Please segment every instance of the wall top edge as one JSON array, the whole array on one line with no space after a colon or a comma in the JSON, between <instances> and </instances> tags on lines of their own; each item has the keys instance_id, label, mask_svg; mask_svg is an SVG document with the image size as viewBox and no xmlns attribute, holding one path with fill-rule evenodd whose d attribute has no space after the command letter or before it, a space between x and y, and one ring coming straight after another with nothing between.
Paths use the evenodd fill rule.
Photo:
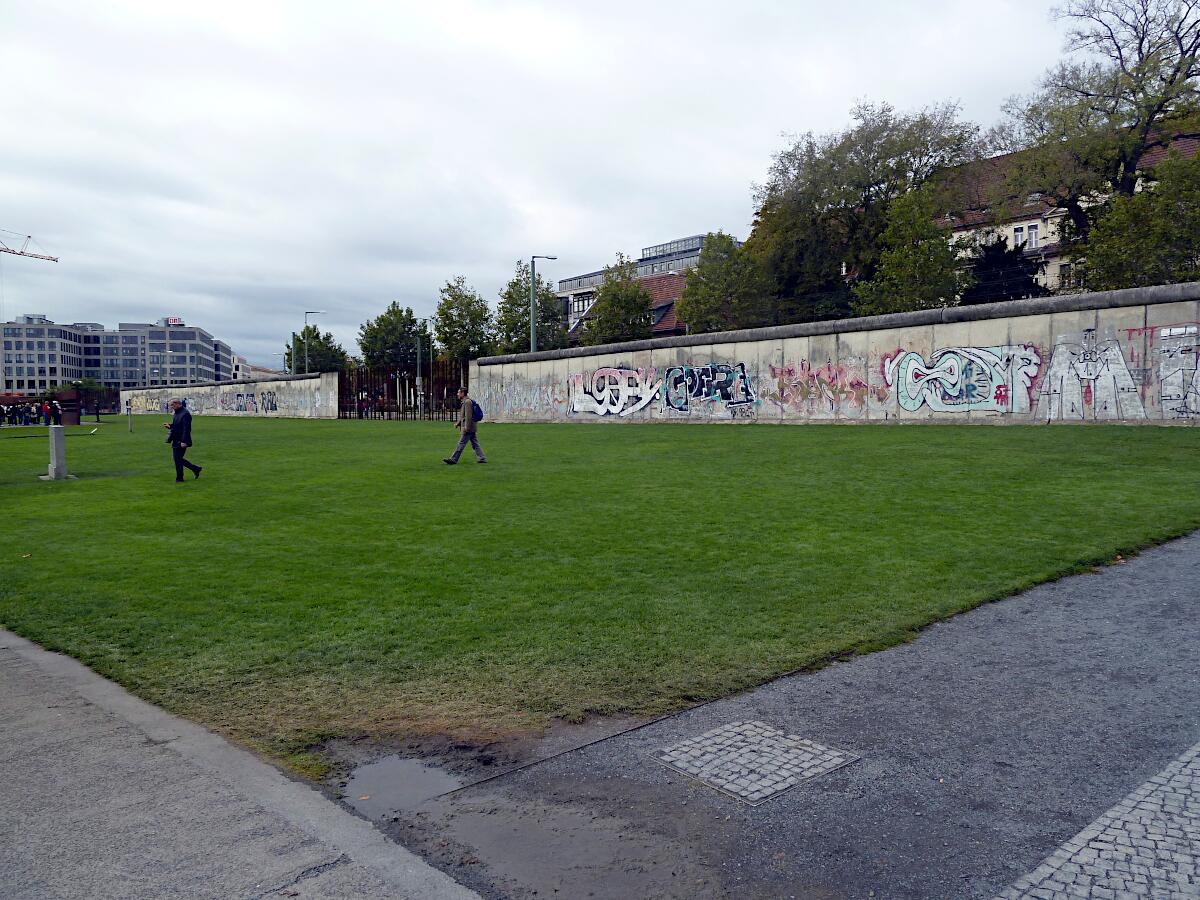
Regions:
<instances>
[{"instance_id":1,"label":"wall top edge","mask_svg":"<svg viewBox=\"0 0 1200 900\"><path fill-rule=\"evenodd\" d=\"M485 366L629 353L663 348L759 341L964 322L1167 303L1200 299L1200 282L1185 283L992 303L779 326L658 338L595 346L487 357L476 360L478 365Z\"/></svg>"},{"instance_id":2,"label":"wall top edge","mask_svg":"<svg viewBox=\"0 0 1200 900\"><path fill-rule=\"evenodd\" d=\"M232 381L215 381L191 383L184 385L158 386L144 386L122 389L120 393L129 393L139 391L156 391L183 392L190 388L207 387L233 387L239 385L257 384L279 382L300 381L320 379L323 373L311 373L296 375L266 376L257 378Z\"/></svg>"}]
</instances>

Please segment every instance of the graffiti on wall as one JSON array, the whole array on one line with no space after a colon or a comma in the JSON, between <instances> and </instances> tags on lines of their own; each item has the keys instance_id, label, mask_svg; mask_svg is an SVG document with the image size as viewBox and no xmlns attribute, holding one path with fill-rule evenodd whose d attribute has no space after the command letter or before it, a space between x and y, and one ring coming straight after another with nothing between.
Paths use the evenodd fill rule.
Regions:
<instances>
[{"instance_id":1,"label":"graffiti on wall","mask_svg":"<svg viewBox=\"0 0 1200 900\"><path fill-rule=\"evenodd\" d=\"M763 399L778 406L783 410L791 410L802 414L811 415L821 412L833 414L849 407L858 410L864 409L869 396L881 402L888 398L887 386L871 387L866 378L865 370L830 361L821 366L814 367L805 359L798 363L781 366L769 365L770 381L763 388Z\"/></svg>"},{"instance_id":2,"label":"graffiti on wall","mask_svg":"<svg viewBox=\"0 0 1200 900\"><path fill-rule=\"evenodd\" d=\"M1200 379L1198 369L1200 358L1200 325L1189 323L1157 329L1158 378L1160 391L1162 417L1166 419L1189 419L1200 416Z\"/></svg>"},{"instance_id":3,"label":"graffiti on wall","mask_svg":"<svg viewBox=\"0 0 1200 900\"><path fill-rule=\"evenodd\" d=\"M1139 391L1116 339L1100 341L1094 329L1087 329L1079 335L1062 335L1055 344L1049 367L1042 382L1034 418L1044 421L1069 420L1092 421L1145 419L1146 415Z\"/></svg>"},{"instance_id":4,"label":"graffiti on wall","mask_svg":"<svg viewBox=\"0 0 1200 900\"><path fill-rule=\"evenodd\" d=\"M570 375L568 384L569 410L574 413L591 413L602 416L615 414L621 417L625 417L644 409L658 398L662 380L655 381L656 373L654 368L645 369L617 368L606 367L594 370L590 376L584 373Z\"/></svg>"},{"instance_id":5,"label":"graffiti on wall","mask_svg":"<svg viewBox=\"0 0 1200 900\"><path fill-rule=\"evenodd\" d=\"M989 411L1003 413L1028 413L1031 408L1031 393L1042 359L1032 344L989 347L954 347L938 349L927 359L915 351L897 351L891 358L885 357L883 368L885 381L894 388L898 402L906 411L917 411L923 405L936 412Z\"/></svg>"},{"instance_id":6,"label":"graffiti on wall","mask_svg":"<svg viewBox=\"0 0 1200 900\"><path fill-rule=\"evenodd\" d=\"M729 364L713 363L701 366L688 365L671 367L666 370L663 381L663 401L667 409L684 413L698 412L711 415L715 412L724 411L735 417L749 413L758 399L744 363Z\"/></svg>"}]
</instances>

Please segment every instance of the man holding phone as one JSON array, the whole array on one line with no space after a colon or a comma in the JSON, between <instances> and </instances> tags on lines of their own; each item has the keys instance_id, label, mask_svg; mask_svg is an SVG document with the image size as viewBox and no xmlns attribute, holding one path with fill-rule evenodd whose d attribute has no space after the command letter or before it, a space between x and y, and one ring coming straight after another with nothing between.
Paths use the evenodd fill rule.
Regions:
<instances>
[{"instance_id":1,"label":"man holding phone","mask_svg":"<svg viewBox=\"0 0 1200 900\"><path fill-rule=\"evenodd\" d=\"M168 432L166 442L172 446L173 455L176 472L176 482L184 482L183 471L185 467L191 470L195 478L199 479L202 468L185 459L185 453L192 444L191 429L191 415L179 398L172 398L169 403L174 415L171 423L163 423Z\"/></svg>"}]
</instances>

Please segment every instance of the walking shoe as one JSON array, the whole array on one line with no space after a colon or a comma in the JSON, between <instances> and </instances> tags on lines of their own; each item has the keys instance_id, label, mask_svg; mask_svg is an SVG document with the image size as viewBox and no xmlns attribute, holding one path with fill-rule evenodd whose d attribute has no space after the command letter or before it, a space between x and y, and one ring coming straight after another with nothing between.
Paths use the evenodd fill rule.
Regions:
<instances>
[{"instance_id":1,"label":"walking shoe","mask_svg":"<svg viewBox=\"0 0 1200 900\"><path fill-rule=\"evenodd\" d=\"M177 478L176 480L175 478L175 483L183 483L185 479L181 478Z\"/></svg>"},{"instance_id":2,"label":"walking shoe","mask_svg":"<svg viewBox=\"0 0 1200 900\"><path fill-rule=\"evenodd\" d=\"M480 464L484 464L487 463L487 459L480 459L476 461Z\"/></svg>"},{"instance_id":3,"label":"walking shoe","mask_svg":"<svg viewBox=\"0 0 1200 900\"><path fill-rule=\"evenodd\" d=\"M194 476L197 480L199 478L203 467L196 467L193 471Z\"/></svg>"},{"instance_id":4,"label":"walking shoe","mask_svg":"<svg viewBox=\"0 0 1200 900\"><path fill-rule=\"evenodd\" d=\"M448 465L452 465L456 464L456 460L449 458L445 458L441 461Z\"/></svg>"}]
</instances>

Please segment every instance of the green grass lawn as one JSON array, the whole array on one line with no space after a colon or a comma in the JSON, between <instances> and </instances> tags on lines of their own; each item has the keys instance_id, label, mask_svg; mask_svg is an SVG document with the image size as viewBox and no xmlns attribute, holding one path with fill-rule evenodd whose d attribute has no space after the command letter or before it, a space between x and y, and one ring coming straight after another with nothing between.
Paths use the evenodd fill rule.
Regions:
<instances>
[{"instance_id":1,"label":"green grass lawn","mask_svg":"<svg viewBox=\"0 0 1200 900\"><path fill-rule=\"evenodd\" d=\"M905 640L925 623L1200 526L1200 429L1077 427L482 426L480 436L492 464L442 465L457 436L449 423L321 422L196 418L194 459L206 468L202 479L177 486L158 417L139 417L131 435L119 421L67 442L75 482L45 484L46 438L19 439L33 429L0 430L0 624L45 645L68 653L154 702L300 765L303 749L324 736L432 732L484 738L592 712L656 713L747 687L783 672Z\"/></svg>"}]
</instances>

